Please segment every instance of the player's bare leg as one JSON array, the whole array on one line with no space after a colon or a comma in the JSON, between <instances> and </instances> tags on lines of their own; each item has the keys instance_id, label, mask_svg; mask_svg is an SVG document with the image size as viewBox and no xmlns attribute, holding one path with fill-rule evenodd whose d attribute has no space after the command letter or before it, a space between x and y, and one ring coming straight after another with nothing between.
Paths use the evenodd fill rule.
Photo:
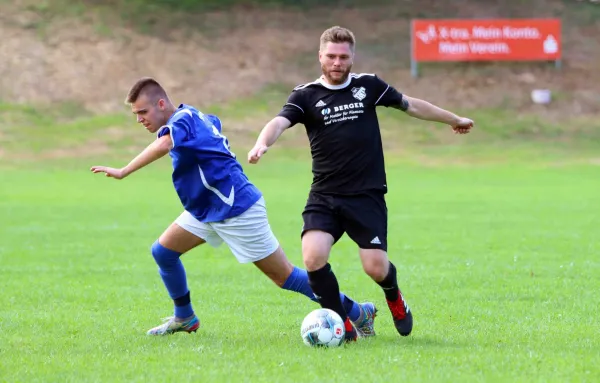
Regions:
<instances>
[{"instance_id":1,"label":"player's bare leg","mask_svg":"<svg viewBox=\"0 0 600 383\"><path fill-rule=\"evenodd\" d=\"M328 262L331 250L334 243L334 239L332 235L326 232L319 230L309 230L302 236L302 247L303 261L308 271L310 272L318 270L324 267Z\"/></svg>"},{"instance_id":2,"label":"player's bare leg","mask_svg":"<svg viewBox=\"0 0 600 383\"><path fill-rule=\"evenodd\" d=\"M189 333L194 332L199 328L200 324L198 317L194 313L191 304L190 297L190 293L187 286L185 271L181 262L180 256L190 250L204 243L204 240L173 223L165 231L152 246L152 253L159 267L159 272L168 291L174 302L175 308L175 315L166 319L164 323L148 331L148 335L165 335L172 334L176 332L184 331Z\"/></svg>"},{"instance_id":3,"label":"player's bare leg","mask_svg":"<svg viewBox=\"0 0 600 383\"><path fill-rule=\"evenodd\" d=\"M254 263L256 267L262 271L267 276L279 287L283 287L285 283L294 270L294 267L288 259L280 245L271 255Z\"/></svg>"},{"instance_id":4,"label":"player's bare leg","mask_svg":"<svg viewBox=\"0 0 600 383\"><path fill-rule=\"evenodd\" d=\"M328 262L331 249L334 243L334 239L332 235L326 232L319 230L307 230L302 237L302 246L303 260L307 270L308 274L309 283L316 297L323 308L327 308L336 312L345 321L346 337L346 341L352 341L357 339L358 335L346 311L340 298L340 293L338 281Z\"/></svg>"},{"instance_id":5,"label":"player's bare leg","mask_svg":"<svg viewBox=\"0 0 600 383\"><path fill-rule=\"evenodd\" d=\"M195 235L184 229L174 222L162 233L158 240L161 245L172 250L183 254L206 242L203 239Z\"/></svg>"},{"instance_id":6,"label":"player's bare leg","mask_svg":"<svg viewBox=\"0 0 600 383\"><path fill-rule=\"evenodd\" d=\"M360 249L359 252L364 271L377 283L381 286L385 294L387 303L392 315L396 329L402 336L406 336L411 333L413 325L413 320L411 311L406 303L398 286L397 279L396 268L389 260L386 252L380 249Z\"/></svg>"}]
</instances>

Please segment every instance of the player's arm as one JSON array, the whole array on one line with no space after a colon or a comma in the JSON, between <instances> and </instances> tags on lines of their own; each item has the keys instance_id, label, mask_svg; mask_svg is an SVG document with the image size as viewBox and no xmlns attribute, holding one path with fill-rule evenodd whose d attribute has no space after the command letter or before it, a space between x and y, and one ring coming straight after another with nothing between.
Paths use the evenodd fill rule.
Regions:
<instances>
[{"instance_id":1,"label":"player's arm","mask_svg":"<svg viewBox=\"0 0 600 383\"><path fill-rule=\"evenodd\" d=\"M444 123L452 126L458 123L460 119L460 117L453 113L436 106L424 100L403 95L403 108L408 115L419 119Z\"/></svg>"},{"instance_id":2,"label":"player's arm","mask_svg":"<svg viewBox=\"0 0 600 383\"><path fill-rule=\"evenodd\" d=\"M290 95L286 103L276 117L267 123L261 131L254 147L248 152L248 162L255 165L260 159L276 141L284 131L298 123L303 123L305 122L303 93L295 90Z\"/></svg>"},{"instance_id":3,"label":"player's arm","mask_svg":"<svg viewBox=\"0 0 600 383\"><path fill-rule=\"evenodd\" d=\"M291 122L285 117L277 116L267 123L260 133L255 145L248 155L248 161L252 164L256 164L264 153L266 153L268 150L276 141L285 130L291 126Z\"/></svg>"},{"instance_id":4,"label":"player's arm","mask_svg":"<svg viewBox=\"0 0 600 383\"><path fill-rule=\"evenodd\" d=\"M467 118L460 117L453 113L432 104L424 100L408 96L399 92L380 78L376 76L372 79L372 85L375 90L381 93L375 104L376 106L380 106L392 107L403 111L415 118L443 123L451 126L455 133L466 134L473 126L473 121Z\"/></svg>"},{"instance_id":5,"label":"player's arm","mask_svg":"<svg viewBox=\"0 0 600 383\"><path fill-rule=\"evenodd\" d=\"M90 170L94 173L105 173L106 176L117 179L122 179L126 177L130 174L136 171L166 155L173 146L172 140L170 134L165 134L153 142L149 145L127 165L124 167L119 169L102 166L93 166Z\"/></svg>"},{"instance_id":6,"label":"player's arm","mask_svg":"<svg viewBox=\"0 0 600 383\"><path fill-rule=\"evenodd\" d=\"M443 123L451 126L456 133L464 134L469 132L470 129L473 125L473 121L467 118L461 117L447 110L443 109L424 100L404 95L402 95L403 100L402 102L403 110L409 115L419 119Z\"/></svg>"}]
</instances>

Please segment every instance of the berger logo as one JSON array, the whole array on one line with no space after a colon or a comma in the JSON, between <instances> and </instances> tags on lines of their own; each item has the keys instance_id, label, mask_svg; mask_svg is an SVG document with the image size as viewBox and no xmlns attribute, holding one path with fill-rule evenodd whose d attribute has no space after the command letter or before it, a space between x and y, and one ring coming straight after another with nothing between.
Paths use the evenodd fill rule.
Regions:
<instances>
[{"instance_id":1,"label":"berger logo","mask_svg":"<svg viewBox=\"0 0 600 383\"><path fill-rule=\"evenodd\" d=\"M357 109L360 109L364 108L364 104L360 102L356 102L356 103L347 104L336 106L333 107L335 113L342 111Z\"/></svg>"},{"instance_id":2,"label":"berger logo","mask_svg":"<svg viewBox=\"0 0 600 383\"><path fill-rule=\"evenodd\" d=\"M331 113L331 109L329 108L324 108L321 112L321 114L325 116Z\"/></svg>"},{"instance_id":3,"label":"berger logo","mask_svg":"<svg viewBox=\"0 0 600 383\"><path fill-rule=\"evenodd\" d=\"M366 96L366 91L364 87L356 88L352 88L353 97L360 101L362 101Z\"/></svg>"}]
</instances>

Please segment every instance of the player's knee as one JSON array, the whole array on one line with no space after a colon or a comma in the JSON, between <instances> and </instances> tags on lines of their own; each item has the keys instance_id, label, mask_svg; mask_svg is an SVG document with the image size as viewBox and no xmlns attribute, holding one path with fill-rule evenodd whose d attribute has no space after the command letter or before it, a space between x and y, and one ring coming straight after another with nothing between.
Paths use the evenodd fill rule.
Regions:
<instances>
[{"instance_id":1,"label":"player's knee","mask_svg":"<svg viewBox=\"0 0 600 383\"><path fill-rule=\"evenodd\" d=\"M315 271L320 269L324 267L327 263L328 259L327 255L323 255L312 253L313 254L308 254L303 257L303 262L305 267L307 271Z\"/></svg>"},{"instance_id":2,"label":"player's knee","mask_svg":"<svg viewBox=\"0 0 600 383\"><path fill-rule=\"evenodd\" d=\"M367 275L376 281L382 280L386 277L388 270L389 265L389 261L386 256L384 252L378 251L369 251L361 250L361 256L363 269ZM368 252L368 254L364 253Z\"/></svg>"},{"instance_id":3,"label":"player's knee","mask_svg":"<svg viewBox=\"0 0 600 383\"><path fill-rule=\"evenodd\" d=\"M370 276L373 280L377 281L381 281L386 277L387 273L387 266L378 262L371 262L367 263L363 263L363 268L366 274Z\"/></svg>"},{"instance_id":4,"label":"player's knee","mask_svg":"<svg viewBox=\"0 0 600 383\"><path fill-rule=\"evenodd\" d=\"M303 262L307 271L315 271L320 269L327 264L331 247L333 243L333 238L330 234L318 231L307 231L302 239L302 244Z\"/></svg>"},{"instance_id":5,"label":"player's knee","mask_svg":"<svg viewBox=\"0 0 600 383\"><path fill-rule=\"evenodd\" d=\"M168 267L171 265L176 263L179 258L181 254L174 251L166 248L160 244L157 239L151 246L151 251L152 255L156 262L161 268Z\"/></svg>"}]
</instances>

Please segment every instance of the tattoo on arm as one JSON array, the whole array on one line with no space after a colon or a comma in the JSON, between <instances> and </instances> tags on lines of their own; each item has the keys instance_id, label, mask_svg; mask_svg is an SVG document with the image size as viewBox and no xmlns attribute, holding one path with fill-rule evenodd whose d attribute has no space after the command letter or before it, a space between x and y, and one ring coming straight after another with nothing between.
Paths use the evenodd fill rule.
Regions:
<instances>
[{"instance_id":1,"label":"tattoo on arm","mask_svg":"<svg viewBox=\"0 0 600 383\"><path fill-rule=\"evenodd\" d=\"M407 99L404 97L402 97L400 104L392 106L395 108L405 112L407 111L409 107L409 103Z\"/></svg>"},{"instance_id":2,"label":"tattoo on arm","mask_svg":"<svg viewBox=\"0 0 600 383\"><path fill-rule=\"evenodd\" d=\"M403 96L401 106L401 110L406 111L407 111L409 107L409 103L407 99L404 97Z\"/></svg>"}]
</instances>

